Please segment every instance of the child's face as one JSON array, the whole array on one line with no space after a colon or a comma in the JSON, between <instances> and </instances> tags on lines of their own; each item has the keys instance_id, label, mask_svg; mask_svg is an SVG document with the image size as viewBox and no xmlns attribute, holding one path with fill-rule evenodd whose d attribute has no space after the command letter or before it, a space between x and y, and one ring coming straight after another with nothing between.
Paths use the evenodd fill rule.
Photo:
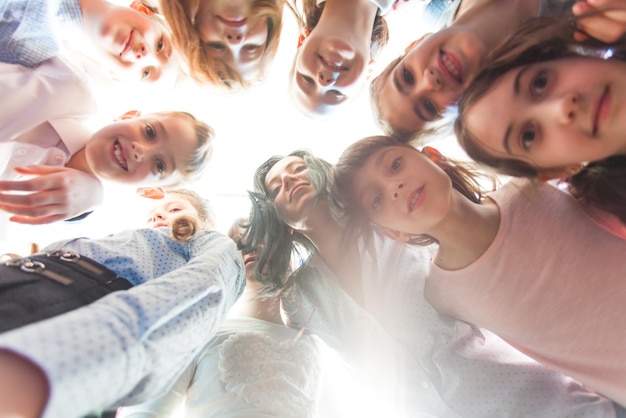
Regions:
<instances>
[{"instance_id":1,"label":"child's face","mask_svg":"<svg viewBox=\"0 0 626 418\"><path fill-rule=\"evenodd\" d=\"M275 164L268 172L265 179L265 188L268 196L272 199L284 221L292 227L298 229L301 223L306 221L307 215L312 206L317 195L317 191L308 176L309 170L302 158L293 156L284 158Z\"/></svg>"},{"instance_id":2,"label":"child's face","mask_svg":"<svg viewBox=\"0 0 626 418\"><path fill-rule=\"evenodd\" d=\"M156 114L149 114L115 122L97 131L86 144L85 151L88 164L97 176L113 181L129 184L139 184L143 186L172 184L182 179L181 173L186 171L187 162L197 148L197 140L191 119L184 115Z\"/></svg>"},{"instance_id":3,"label":"child's face","mask_svg":"<svg viewBox=\"0 0 626 418\"><path fill-rule=\"evenodd\" d=\"M411 234L421 234L426 233L443 219L449 211L451 203L451 182L447 174L422 153L406 146L393 146L383 148L373 153L362 167L356 171L352 192L361 211L369 220L386 229Z\"/></svg>"},{"instance_id":4,"label":"child's face","mask_svg":"<svg viewBox=\"0 0 626 418\"><path fill-rule=\"evenodd\" d=\"M244 80L251 80L257 78L259 74L259 66L265 53L268 34L267 20L263 17L250 17L253 0L218 0L210 1L202 0L195 18L195 25L212 58L217 59L225 63L231 68L237 71Z\"/></svg>"},{"instance_id":5,"label":"child's face","mask_svg":"<svg viewBox=\"0 0 626 418\"><path fill-rule=\"evenodd\" d=\"M191 216L201 223L196 209L190 201L184 196L173 193L168 193L163 199L159 201L159 205L153 208L148 214L148 224L151 228L164 227L168 227L174 219L182 215Z\"/></svg>"},{"instance_id":6,"label":"child's face","mask_svg":"<svg viewBox=\"0 0 626 418\"><path fill-rule=\"evenodd\" d=\"M377 105L381 118L395 131L416 132L424 128L425 124L439 118L447 106L454 104L476 75L482 64L485 54L483 43L472 33L450 27L435 34L428 35L411 48L395 67L385 71L381 77Z\"/></svg>"},{"instance_id":7,"label":"child's face","mask_svg":"<svg viewBox=\"0 0 626 418\"><path fill-rule=\"evenodd\" d=\"M129 81L146 81L153 82L158 80L166 73L178 70L176 59L172 56L173 48L169 30L154 16L150 16L129 7L115 6L100 18L98 23L95 43L97 47L96 51L105 65L108 65L115 76Z\"/></svg>"},{"instance_id":8,"label":"child's face","mask_svg":"<svg viewBox=\"0 0 626 418\"><path fill-rule=\"evenodd\" d=\"M369 60L369 51L362 51L341 38L330 36L320 30L313 30L310 35L306 38L296 54L291 82L292 96L301 109L308 114L326 115L336 110L338 106L348 101L356 96L366 82L367 74L366 68Z\"/></svg>"},{"instance_id":9,"label":"child's face","mask_svg":"<svg viewBox=\"0 0 626 418\"><path fill-rule=\"evenodd\" d=\"M613 155L626 153L626 142L623 137L626 130L626 64L620 61L578 57L573 57L525 66L510 71L498 80L485 95L469 108L464 116L467 128L479 141L478 145L494 156L501 156L507 159L520 159L538 168L558 168L587 161L595 161Z\"/></svg>"}]
</instances>

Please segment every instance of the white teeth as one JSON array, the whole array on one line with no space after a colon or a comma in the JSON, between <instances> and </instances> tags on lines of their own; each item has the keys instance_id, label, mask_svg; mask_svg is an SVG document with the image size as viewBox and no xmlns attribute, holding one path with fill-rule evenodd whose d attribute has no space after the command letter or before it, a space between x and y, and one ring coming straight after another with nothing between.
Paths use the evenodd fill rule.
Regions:
<instances>
[{"instance_id":1,"label":"white teeth","mask_svg":"<svg viewBox=\"0 0 626 418\"><path fill-rule=\"evenodd\" d=\"M448 57L445 53L441 53L442 59L442 61L448 71L458 80L459 78L459 73L457 68L454 64Z\"/></svg>"},{"instance_id":2,"label":"white teeth","mask_svg":"<svg viewBox=\"0 0 626 418\"><path fill-rule=\"evenodd\" d=\"M114 147L114 154L118 162L123 169L127 171L128 167L126 162L123 157L120 144L117 142L115 142Z\"/></svg>"},{"instance_id":3,"label":"white teeth","mask_svg":"<svg viewBox=\"0 0 626 418\"><path fill-rule=\"evenodd\" d=\"M409 207L410 212L414 207L417 201L421 194L421 190L417 192L416 192L410 202Z\"/></svg>"}]
</instances>

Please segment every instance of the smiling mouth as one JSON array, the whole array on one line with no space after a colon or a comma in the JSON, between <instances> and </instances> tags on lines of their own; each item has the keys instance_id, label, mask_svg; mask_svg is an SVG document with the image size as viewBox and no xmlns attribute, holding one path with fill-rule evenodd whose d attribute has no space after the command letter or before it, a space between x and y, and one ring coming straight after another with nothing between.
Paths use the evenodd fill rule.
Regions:
<instances>
[{"instance_id":1,"label":"smiling mouth","mask_svg":"<svg viewBox=\"0 0 626 418\"><path fill-rule=\"evenodd\" d=\"M130 50L132 46L132 42L134 37L134 30L131 30L131 31L128 36L128 38L122 50L119 55L121 57L129 50Z\"/></svg>"},{"instance_id":2,"label":"smiling mouth","mask_svg":"<svg viewBox=\"0 0 626 418\"><path fill-rule=\"evenodd\" d=\"M408 212L410 213L420 206L423 200L423 191L425 187L426 186L422 186L414 191L408 196L407 200L407 204Z\"/></svg>"},{"instance_id":3,"label":"smiling mouth","mask_svg":"<svg viewBox=\"0 0 626 418\"><path fill-rule=\"evenodd\" d=\"M318 54L318 57L322 63L323 66L329 70L333 72L347 71L349 68L343 65L343 63L341 62L332 63L324 58L323 56Z\"/></svg>"},{"instance_id":4,"label":"smiling mouth","mask_svg":"<svg viewBox=\"0 0 626 418\"><path fill-rule=\"evenodd\" d=\"M116 139L114 143L113 152L114 150L114 155L119 165L126 171L128 171L128 165L126 160L124 157L123 153L122 148L118 140Z\"/></svg>"},{"instance_id":5,"label":"smiling mouth","mask_svg":"<svg viewBox=\"0 0 626 418\"><path fill-rule=\"evenodd\" d=\"M451 79L459 84L463 84L463 73L460 64L458 60L455 56L444 51L440 49L439 54L439 66L446 75Z\"/></svg>"},{"instance_id":6,"label":"smiling mouth","mask_svg":"<svg viewBox=\"0 0 626 418\"><path fill-rule=\"evenodd\" d=\"M603 93L599 99L595 108L592 114L593 116L592 135L595 136L598 132L600 120L605 118L608 113L608 110L610 98L610 90L609 86L606 86Z\"/></svg>"}]
</instances>

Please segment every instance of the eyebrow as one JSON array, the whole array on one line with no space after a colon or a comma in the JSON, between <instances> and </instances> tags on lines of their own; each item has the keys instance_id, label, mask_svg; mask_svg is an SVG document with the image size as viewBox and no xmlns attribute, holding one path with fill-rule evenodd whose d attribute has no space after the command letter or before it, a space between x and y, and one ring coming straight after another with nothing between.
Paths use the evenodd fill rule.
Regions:
<instances>
[{"instance_id":1,"label":"eyebrow","mask_svg":"<svg viewBox=\"0 0 626 418\"><path fill-rule=\"evenodd\" d=\"M521 78L525 72L529 69L529 66L526 66L520 70L517 74L514 79L513 90L513 94L514 98L520 96L520 84ZM510 135L513 128L513 124L512 123L508 125L503 138L503 147L509 154L513 154L510 146Z\"/></svg>"}]
</instances>

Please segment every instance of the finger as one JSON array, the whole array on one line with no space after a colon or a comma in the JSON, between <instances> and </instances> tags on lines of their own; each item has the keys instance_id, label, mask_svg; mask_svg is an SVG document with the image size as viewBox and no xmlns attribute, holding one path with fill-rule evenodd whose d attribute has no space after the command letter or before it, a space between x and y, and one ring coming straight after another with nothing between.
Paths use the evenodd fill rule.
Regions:
<instances>
[{"instance_id":1,"label":"finger","mask_svg":"<svg viewBox=\"0 0 626 418\"><path fill-rule=\"evenodd\" d=\"M30 165L26 166L14 167L15 171L21 174L30 174L39 175L55 173L65 171L68 169L63 166L57 166L35 165Z\"/></svg>"},{"instance_id":2,"label":"finger","mask_svg":"<svg viewBox=\"0 0 626 418\"><path fill-rule=\"evenodd\" d=\"M42 191L29 194L22 194L0 193L0 205L25 206L39 206L62 203L68 199L63 199L63 194L52 191Z\"/></svg>"},{"instance_id":3,"label":"finger","mask_svg":"<svg viewBox=\"0 0 626 418\"><path fill-rule=\"evenodd\" d=\"M0 204L0 210L8 212L14 215L29 217L39 217L55 215L64 215L63 211L61 207L57 205L29 206L21 206Z\"/></svg>"},{"instance_id":4,"label":"finger","mask_svg":"<svg viewBox=\"0 0 626 418\"><path fill-rule=\"evenodd\" d=\"M54 179L52 179L47 176L43 176L26 180L10 181L0 181L0 191L14 191L35 192L41 190L52 189L56 189L55 184Z\"/></svg>"},{"instance_id":5,"label":"finger","mask_svg":"<svg viewBox=\"0 0 626 418\"><path fill-rule=\"evenodd\" d=\"M36 217L12 216L10 219L10 221L23 224L36 225L46 224L58 221L64 220L66 218L61 215L50 215L52 216Z\"/></svg>"},{"instance_id":6,"label":"finger","mask_svg":"<svg viewBox=\"0 0 626 418\"><path fill-rule=\"evenodd\" d=\"M624 31L624 23L620 23L605 17L597 16L595 17L583 18L578 23L578 28L583 31L589 36L607 43L614 42L620 38Z\"/></svg>"}]
</instances>

